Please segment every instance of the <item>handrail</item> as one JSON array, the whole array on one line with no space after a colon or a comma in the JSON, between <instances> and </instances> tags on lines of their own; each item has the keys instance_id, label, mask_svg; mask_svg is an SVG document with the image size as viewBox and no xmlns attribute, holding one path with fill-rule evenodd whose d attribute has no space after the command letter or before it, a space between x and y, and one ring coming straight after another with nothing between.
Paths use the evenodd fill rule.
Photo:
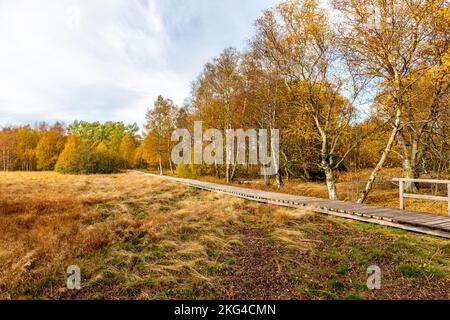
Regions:
<instances>
[{"instance_id":1,"label":"handrail","mask_svg":"<svg viewBox=\"0 0 450 320\"><path fill-rule=\"evenodd\" d=\"M402 182L400 181L407 182L423 183L438 184L450 184L450 180L442 180L424 179L417 179L399 178L395 178L391 181L398 182Z\"/></svg>"},{"instance_id":2,"label":"handrail","mask_svg":"<svg viewBox=\"0 0 450 320\"><path fill-rule=\"evenodd\" d=\"M405 211L405 198L410 198L427 200L438 201L448 201L448 214L450 217L450 180L443 180L421 179L397 178L395 178L391 181L399 182L400 196L400 209ZM405 193L404 188L404 184L407 182L419 183L440 184L447 184L447 197L439 196L423 195L419 195L415 194Z\"/></svg>"}]
</instances>

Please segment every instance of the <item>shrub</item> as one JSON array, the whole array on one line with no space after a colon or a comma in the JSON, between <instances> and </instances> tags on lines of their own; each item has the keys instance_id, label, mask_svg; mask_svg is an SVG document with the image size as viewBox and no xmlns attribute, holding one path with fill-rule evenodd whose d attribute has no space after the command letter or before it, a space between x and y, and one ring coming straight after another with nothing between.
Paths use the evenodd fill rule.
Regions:
<instances>
[{"instance_id":1,"label":"shrub","mask_svg":"<svg viewBox=\"0 0 450 320\"><path fill-rule=\"evenodd\" d=\"M70 135L67 140L64 148L61 154L59 155L58 160L55 166L55 171L62 173L69 173L73 171L75 165L74 160L79 144L79 139L74 135Z\"/></svg>"},{"instance_id":2,"label":"shrub","mask_svg":"<svg viewBox=\"0 0 450 320\"><path fill-rule=\"evenodd\" d=\"M118 153L108 149L105 145L101 144L94 150L94 158L95 168L93 173L99 173L104 174L115 173L119 171L122 165L122 162Z\"/></svg>"},{"instance_id":3,"label":"shrub","mask_svg":"<svg viewBox=\"0 0 450 320\"><path fill-rule=\"evenodd\" d=\"M184 178L193 179L194 179L202 175L202 170L201 166L189 164L190 165L183 164L179 164L177 167L176 172L177 176Z\"/></svg>"},{"instance_id":4,"label":"shrub","mask_svg":"<svg viewBox=\"0 0 450 320\"><path fill-rule=\"evenodd\" d=\"M54 170L60 173L71 174L106 174L115 173L119 171L121 167L121 161L118 153L110 150L102 143L95 147L84 141L80 143L75 136L70 136L64 150L60 156Z\"/></svg>"},{"instance_id":5,"label":"shrub","mask_svg":"<svg viewBox=\"0 0 450 320\"><path fill-rule=\"evenodd\" d=\"M92 149L84 144L77 149L72 162L72 173L77 173L88 174L95 173L96 164L95 163L95 155Z\"/></svg>"},{"instance_id":6,"label":"shrub","mask_svg":"<svg viewBox=\"0 0 450 320\"><path fill-rule=\"evenodd\" d=\"M64 137L58 132L53 130L53 131L44 132L42 137L37 145L36 149L37 167L38 170L54 170L56 164L59 156L62 151L64 147Z\"/></svg>"}]
</instances>

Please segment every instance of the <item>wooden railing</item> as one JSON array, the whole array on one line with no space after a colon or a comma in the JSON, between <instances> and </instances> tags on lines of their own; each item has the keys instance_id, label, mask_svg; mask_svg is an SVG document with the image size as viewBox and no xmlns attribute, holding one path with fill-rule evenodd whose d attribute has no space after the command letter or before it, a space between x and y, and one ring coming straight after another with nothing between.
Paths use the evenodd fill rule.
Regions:
<instances>
[{"instance_id":1,"label":"wooden railing","mask_svg":"<svg viewBox=\"0 0 450 320\"><path fill-rule=\"evenodd\" d=\"M399 182L400 198L400 209L405 210L405 198L410 198L426 200L437 201L441 201L448 202L448 213L450 217L450 180L443 180L421 179L412 179L400 178L396 178L392 180L395 182ZM405 183L409 183L407 182L413 183L417 183L440 184L447 184L447 197L441 196L425 195L413 194L405 193L405 188L404 190Z\"/></svg>"}]
</instances>

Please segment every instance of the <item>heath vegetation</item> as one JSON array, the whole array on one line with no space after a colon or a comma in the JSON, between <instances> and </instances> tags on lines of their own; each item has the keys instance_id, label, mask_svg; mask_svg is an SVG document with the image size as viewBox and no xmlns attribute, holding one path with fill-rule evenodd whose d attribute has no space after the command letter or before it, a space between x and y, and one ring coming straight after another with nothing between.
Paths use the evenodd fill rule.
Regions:
<instances>
[{"instance_id":1,"label":"heath vegetation","mask_svg":"<svg viewBox=\"0 0 450 320\"><path fill-rule=\"evenodd\" d=\"M294 210L255 203L231 197L205 192L132 173L100 176L60 175L56 173L25 173L0 173L0 298L17 299L206 299L383 299L450 298L450 247L447 240L413 234L393 229L342 220L314 214L308 209ZM383 272L383 291L369 291L366 286L368 266L379 265ZM66 286L67 277L66 270L71 264L81 267L82 291L69 291Z\"/></svg>"}]
</instances>

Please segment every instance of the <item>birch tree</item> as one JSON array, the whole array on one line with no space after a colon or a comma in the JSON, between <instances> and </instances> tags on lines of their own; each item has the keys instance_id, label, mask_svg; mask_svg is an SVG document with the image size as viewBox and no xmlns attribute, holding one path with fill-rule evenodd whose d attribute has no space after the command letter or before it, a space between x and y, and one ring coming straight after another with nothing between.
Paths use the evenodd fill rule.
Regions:
<instances>
[{"instance_id":1,"label":"birch tree","mask_svg":"<svg viewBox=\"0 0 450 320\"><path fill-rule=\"evenodd\" d=\"M340 12L343 21L339 39L341 51L345 53L346 59L354 76L371 80L378 97L384 99L385 103L381 109L377 111L380 116L391 128L391 134L377 164L369 178L365 187L358 200L359 204L364 202L372 189L379 172L383 167L396 139L401 137L406 127L405 119L408 113L408 93L417 82L431 67L425 60L427 50L435 33L432 21L437 20L439 13L449 4L444 0L400 0L396 1L374 0L355 1L339 0L333 0L334 5ZM405 176L409 176L409 170L405 170Z\"/></svg>"},{"instance_id":2,"label":"birch tree","mask_svg":"<svg viewBox=\"0 0 450 320\"><path fill-rule=\"evenodd\" d=\"M176 126L176 122L177 108L172 100L159 96L155 102L153 109L148 110L146 117L146 123L145 127L148 133L144 143L143 157L147 162L152 163L156 155L157 159L160 174L163 175L163 167L164 163L167 163L172 173L175 171L170 157L172 144L171 135Z\"/></svg>"},{"instance_id":3,"label":"birch tree","mask_svg":"<svg viewBox=\"0 0 450 320\"><path fill-rule=\"evenodd\" d=\"M276 8L265 11L256 24L257 32L252 42L252 47L282 79L291 97L291 107L295 112L308 114L321 141L319 165L325 175L329 198L334 200L338 198L335 180L335 171L350 152L351 146L338 155L342 136L349 127L354 116L355 110L349 100L345 99L341 94L344 82L338 69L339 63L339 53L335 49L335 36L330 27L326 12L319 5L318 1L312 0L282 1Z\"/></svg>"}]
</instances>

